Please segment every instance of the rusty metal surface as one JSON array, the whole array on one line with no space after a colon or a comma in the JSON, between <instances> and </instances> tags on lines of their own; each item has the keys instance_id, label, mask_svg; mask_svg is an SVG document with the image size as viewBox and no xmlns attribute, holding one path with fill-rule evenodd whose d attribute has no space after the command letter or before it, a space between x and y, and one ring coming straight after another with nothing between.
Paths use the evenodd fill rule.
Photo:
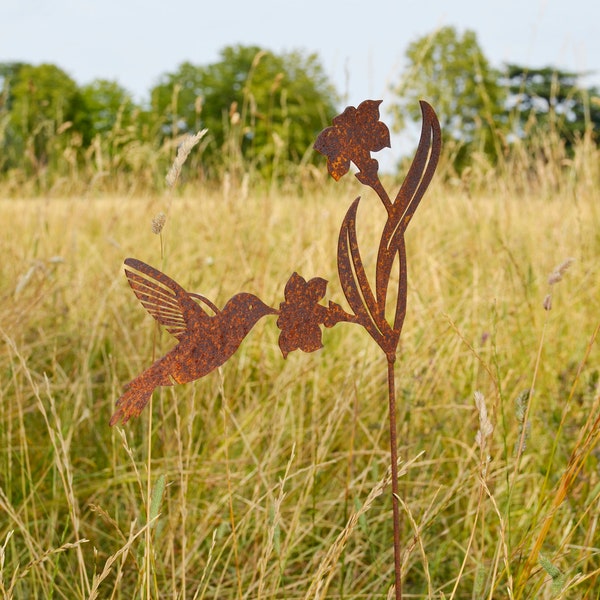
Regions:
<instances>
[{"instance_id":1,"label":"rusty metal surface","mask_svg":"<svg viewBox=\"0 0 600 600\"><path fill-rule=\"evenodd\" d=\"M391 201L378 176L378 162L370 157L370 152L389 146L389 130L379 119L379 102L367 100L356 109L350 107L333 120L333 126L324 130L317 139L314 148L328 157L328 170L336 180L349 171L350 160L358 167L357 180L375 191L386 209L388 216L380 241L376 265L375 292L371 287L364 268L359 249L356 232L356 219L360 196L352 203L342 224L338 245L338 269L343 291L358 320L365 328L390 360L394 359L406 311L407 273L404 233L435 171L441 150L441 140L439 123L432 108L426 102L421 102L423 122L419 145L409 172L394 201ZM397 257L399 268L399 279L393 323L386 321L386 306L392 267Z\"/></svg>"},{"instance_id":2,"label":"rusty metal surface","mask_svg":"<svg viewBox=\"0 0 600 600\"><path fill-rule=\"evenodd\" d=\"M321 326L332 327L340 321L361 324L383 351L389 363L393 364L406 311L407 273L404 233L435 171L441 148L439 124L432 107L421 101L423 121L419 145L406 178L394 200L390 199L379 178L377 161L370 154L390 146L389 129L379 119L379 101L366 100L357 107L348 107L317 138L314 148L327 157L327 168L334 179L338 180L350 170L351 162L357 167L356 179L376 192L387 212L387 219L381 235L375 268L375 289L371 286L360 254L356 231L356 223L360 197L352 203L343 221L338 241L338 272L343 292L353 313L348 313L337 303L320 304L326 294L327 281L318 277L308 281L294 272L284 288L284 300L277 309L267 305L255 295L244 293L233 296L221 311L209 300L198 294L189 293L167 275L137 259L127 258L125 272L133 292L150 314L179 341L174 348L125 386L125 392L118 400L110 425L139 415L157 387L186 383L207 375L229 359L252 328L262 316L277 315L277 325L280 329L279 346L284 357L296 349L311 352L323 347ZM386 319L389 285L394 264L398 264L398 287L395 293L393 319ZM210 309L210 315L200 304Z\"/></svg>"},{"instance_id":3,"label":"rusty metal surface","mask_svg":"<svg viewBox=\"0 0 600 600\"><path fill-rule=\"evenodd\" d=\"M156 387L187 383L203 377L227 361L235 352L244 338L262 316L277 313L252 294L240 293L231 298L222 310L217 309L211 302L199 295L186 292L179 284L160 271L136 259L128 258L125 262L128 281L136 296L151 315L173 335L179 342L173 349L126 385L126 391L117 402L117 408L110 421L110 426L121 420L124 424L131 416L138 416L146 405ZM210 316L193 298L203 301L215 314Z\"/></svg>"}]
</instances>

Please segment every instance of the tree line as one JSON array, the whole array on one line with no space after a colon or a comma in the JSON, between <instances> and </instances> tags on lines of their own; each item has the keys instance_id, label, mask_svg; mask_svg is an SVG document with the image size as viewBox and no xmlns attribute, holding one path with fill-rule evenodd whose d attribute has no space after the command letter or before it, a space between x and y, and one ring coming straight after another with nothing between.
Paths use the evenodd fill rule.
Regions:
<instances>
[{"instance_id":1,"label":"tree line","mask_svg":"<svg viewBox=\"0 0 600 600\"><path fill-rule=\"evenodd\" d=\"M445 27L430 35L422 37L411 43L407 50L408 67L400 82L394 89L398 101L394 107L395 123L398 130L405 126L407 118L415 120L419 117L418 99L425 98L435 107L439 116L445 145L453 150L452 159L458 172L467 165L473 152L478 152L492 164L509 154L516 144L539 145L540 138L552 136L570 152L578 141L587 135L597 145L600 140L600 90L596 87L584 87L581 82L589 73L580 73L549 66L535 68L517 64L506 64L501 67L493 67L485 56L473 31L468 30L461 34L454 27Z\"/></svg>"},{"instance_id":2,"label":"tree line","mask_svg":"<svg viewBox=\"0 0 600 600\"><path fill-rule=\"evenodd\" d=\"M138 103L118 82L99 79L79 86L64 70L53 64L0 63L0 178L18 183L33 179L40 188L48 188L57 180L78 178L108 181L131 180L159 186L183 134L208 130L187 171L207 181L217 181L226 174L253 174L269 180L295 176L315 160L311 143L341 108L340 96L328 78L317 54L296 51L277 54L256 46L235 45L224 48L216 62L203 66L184 61L174 72L162 74L146 100ZM452 160L458 172L466 165L473 150L483 153L492 164L510 150L511 144L553 131L568 149L586 134L597 144L600 121L599 90L580 85L584 75L551 67L531 68L516 63L492 68L479 45L474 31L460 32L450 26L413 41L406 51L407 67L394 87L393 126L398 131L419 118L418 99L427 99L437 110L446 144L453 149Z\"/></svg>"},{"instance_id":3,"label":"tree line","mask_svg":"<svg viewBox=\"0 0 600 600\"><path fill-rule=\"evenodd\" d=\"M163 176L183 135L208 128L193 169L201 178L214 179L231 170L241 168L272 177L275 170L313 160L309 149L319 131L327 125L336 112L338 98L316 55L299 52L276 54L254 46L224 47L217 62L204 66L182 63L175 72L163 74L145 102L135 102L131 94L117 82L99 79L81 87L56 64L0 63L0 140L2 145L0 175L16 174L44 179L83 171L98 177L110 177L127 173L150 180Z\"/></svg>"}]
</instances>

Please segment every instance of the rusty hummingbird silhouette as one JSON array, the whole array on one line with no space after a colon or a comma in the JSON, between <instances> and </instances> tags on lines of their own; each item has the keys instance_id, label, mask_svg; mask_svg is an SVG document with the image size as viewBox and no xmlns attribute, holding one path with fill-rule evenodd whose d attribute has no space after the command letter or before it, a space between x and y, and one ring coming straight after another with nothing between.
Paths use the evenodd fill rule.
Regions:
<instances>
[{"instance_id":1,"label":"rusty hummingbird silhouette","mask_svg":"<svg viewBox=\"0 0 600 600\"><path fill-rule=\"evenodd\" d=\"M129 258L125 260L127 279L133 291L147 311L180 342L171 350L125 386L125 391L116 404L116 410L110 420L111 427L121 420L124 424L131 417L138 416L149 401L156 387L187 383L204 376L223 364L235 353L242 341L261 317L270 314L278 314L278 311L268 306L253 294L241 293L232 297L221 310L201 295L190 293L168 276L140 260ZM196 299L207 305L215 313L212 317L197 303Z\"/></svg>"}]
</instances>

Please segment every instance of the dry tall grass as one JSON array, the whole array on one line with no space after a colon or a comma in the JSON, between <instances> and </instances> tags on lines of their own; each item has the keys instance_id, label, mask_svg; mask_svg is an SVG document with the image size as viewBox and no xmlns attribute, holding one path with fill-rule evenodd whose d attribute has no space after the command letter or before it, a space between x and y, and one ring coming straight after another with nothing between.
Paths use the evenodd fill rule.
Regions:
<instances>
[{"instance_id":1,"label":"dry tall grass","mask_svg":"<svg viewBox=\"0 0 600 600\"><path fill-rule=\"evenodd\" d=\"M385 360L361 329L345 323L325 332L323 351L280 358L274 319L264 319L223 369L195 383L155 393L153 411L119 429L106 424L124 384L173 343L167 333L158 331L128 288L122 270L123 258L132 255L164 270L190 290L201 292L222 306L233 293L246 289L276 307L291 271L329 279L328 298L344 303L334 264L338 229L349 202L363 189L351 179L305 192L303 197L233 188L224 194L189 188L182 197L0 200L1 237L0 478L0 589L5 599L36 598L382 598L388 593L393 577L391 502L387 482L388 441ZM409 306L397 364L404 520L404 594L409 598L597 598L600 585L599 509L600 357L596 338L600 321L600 182L597 150L582 145L573 159L539 160L531 154L496 171L476 167L459 180L434 185L423 201L408 232ZM365 197L359 212L364 262L374 261L381 220L377 202ZM575 259L561 281L549 286L548 277L568 256ZM152 219L160 212L167 214L161 240L152 231ZM551 311L542 305L551 293Z\"/></svg>"}]
</instances>

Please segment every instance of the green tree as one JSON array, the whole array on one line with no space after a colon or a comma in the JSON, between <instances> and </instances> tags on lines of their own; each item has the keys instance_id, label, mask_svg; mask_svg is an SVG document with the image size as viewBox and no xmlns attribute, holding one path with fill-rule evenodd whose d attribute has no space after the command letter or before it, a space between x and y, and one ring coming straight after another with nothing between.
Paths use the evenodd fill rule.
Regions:
<instances>
[{"instance_id":1,"label":"green tree","mask_svg":"<svg viewBox=\"0 0 600 600\"><path fill-rule=\"evenodd\" d=\"M278 55L255 46L237 46L225 47L220 54L220 60L207 66L198 66L184 62L175 73L165 74L151 93L152 111L163 119L163 135L174 135L184 132L208 128L211 141L204 154L204 164L219 168L235 161L249 161L264 173L269 173L273 167L275 160L297 162L304 158L318 133L336 113L336 92L328 80L316 55L293 52Z\"/></svg>"},{"instance_id":2,"label":"green tree","mask_svg":"<svg viewBox=\"0 0 600 600\"><path fill-rule=\"evenodd\" d=\"M508 64L503 82L507 89L508 95L507 107L515 119L516 134L521 137L547 131L551 128L555 129L569 148L588 129L597 141L600 128L600 107L590 99L598 96L598 90L594 88L586 89L580 85L580 81L585 74L563 70L550 66L539 68L529 68L522 65Z\"/></svg>"},{"instance_id":3,"label":"green tree","mask_svg":"<svg viewBox=\"0 0 600 600\"><path fill-rule=\"evenodd\" d=\"M444 143L458 147L455 153L455 166L460 170L465 164L469 152L474 149L484 151L493 161L502 149L497 133L506 126L505 93L499 82L498 72L491 68L478 43L476 34L468 29L461 36L454 27L444 27L432 34L420 38L410 44L407 50L408 67L399 85L394 88L398 101L393 108L395 130L400 130L407 126L407 114L410 121L419 122L421 118L418 101L423 98L432 104L440 120Z\"/></svg>"},{"instance_id":4,"label":"green tree","mask_svg":"<svg viewBox=\"0 0 600 600\"><path fill-rule=\"evenodd\" d=\"M0 63L0 172L4 172L13 167L20 161L23 151L23 144L16 138L14 129L11 125L11 114L14 98L12 91L12 86L22 68L26 66L26 63L18 62Z\"/></svg>"},{"instance_id":5,"label":"green tree","mask_svg":"<svg viewBox=\"0 0 600 600\"><path fill-rule=\"evenodd\" d=\"M83 99L75 82L62 70L53 64L44 64L37 66L19 64L16 68L7 69L7 74L3 79L3 89L7 89L6 101L9 111L7 142L10 146L9 151L17 161L19 156L25 158L27 163L37 171L47 165L50 159L57 160L60 152L60 148L64 148L72 134L82 129L84 116ZM67 136L61 135L67 131Z\"/></svg>"},{"instance_id":6,"label":"green tree","mask_svg":"<svg viewBox=\"0 0 600 600\"><path fill-rule=\"evenodd\" d=\"M95 135L105 135L113 131L115 127L120 128L129 126L137 108L130 93L116 82L102 79L97 79L82 87L80 91L85 109L85 122L87 129L85 133L86 142L90 140Z\"/></svg>"},{"instance_id":7,"label":"green tree","mask_svg":"<svg viewBox=\"0 0 600 600\"><path fill-rule=\"evenodd\" d=\"M23 67L28 66L26 63L18 62L9 62L5 63L0 63L0 110L9 110L11 106L12 100L11 86L18 76Z\"/></svg>"},{"instance_id":8,"label":"green tree","mask_svg":"<svg viewBox=\"0 0 600 600\"><path fill-rule=\"evenodd\" d=\"M81 88L85 113L82 122L84 148L88 148L83 158L89 172L93 176L107 176L113 181L119 180L119 176L135 178L135 174L147 182L162 181L167 168L162 159L173 160L167 149L161 153L159 136L149 112L135 103L130 93L115 81L97 79Z\"/></svg>"}]
</instances>

